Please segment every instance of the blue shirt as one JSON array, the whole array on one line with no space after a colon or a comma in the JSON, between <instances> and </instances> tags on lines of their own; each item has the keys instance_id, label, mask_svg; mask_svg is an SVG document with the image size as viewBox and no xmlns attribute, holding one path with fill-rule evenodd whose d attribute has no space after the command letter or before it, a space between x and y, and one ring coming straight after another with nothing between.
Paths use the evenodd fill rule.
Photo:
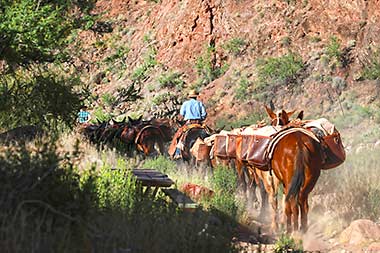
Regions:
<instances>
[{"instance_id":1,"label":"blue shirt","mask_svg":"<svg viewBox=\"0 0 380 253\"><path fill-rule=\"evenodd\" d=\"M180 113L184 118L186 120L198 119L203 120L205 119L207 115L205 107L202 102L199 101L195 99L191 99L186 101L185 101L181 107L180 112Z\"/></svg>"},{"instance_id":2,"label":"blue shirt","mask_svg":"<svg viewBox=\"0 0 380 253\"><path fill-rule=\"evenodd\" d=\"M88 119L90 115L90 113L86 111L81 111L78 113L78 117L79 123L83 123L87 122Z\"/></svg>"}]
</instances>

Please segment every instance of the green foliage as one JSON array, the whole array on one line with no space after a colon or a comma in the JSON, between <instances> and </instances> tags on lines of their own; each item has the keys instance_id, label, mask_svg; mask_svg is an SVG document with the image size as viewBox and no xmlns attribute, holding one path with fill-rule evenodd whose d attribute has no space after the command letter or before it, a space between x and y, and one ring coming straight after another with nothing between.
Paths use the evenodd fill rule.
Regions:
<instances>
[{"instance_id":1,"label":"green foliage","mask_svg":"<svg viewBox=\"0 0 380 253\"><path fill-rule=\"evenodd\" d=\"M107 57L106 56L105 62L109 64L112 64L119 60L121 61L125 61L126 57L128 54L130 50L130 48L126 46L122 46L117 48L115 53Z\"/></svg>"},{"instance_id":2,"label":"green foliage","mask_svg":"<svg viewBox=\"0 0 380 253\"><path fill-rule=\"evenodd\" d=\"M133 83L140 83L144 81L144 80L148 78L148 71L157 65L156 56L156 50L153 48L151 46L147 54L144 58L144 62L138 67L135 70L132 74L131 79Z\"/></svg>"},{"instance_id":3,"label":"green foliage","mask_svg":"<svg viewBox=\"0 0 380 253\"><path fill-rule=\"evenodd\" d=\"M326 58L325 60L330 64L330 68L334 69L336 67L341 67L345 64L347 64L347 60L341 48L341 43L339 39L335 36L332 36L329 43L326 48Z\"/></svg>"},{"instance_id":4,"label":"green foliage","mask_svg":"<svg viewBox=\"0 0 380 253\"><path fill-rule=\"evenodd\" d=\"M183 89L184 83L184 82L181 78L182 75L180 73L172 72L167 72L169 73L165 73L158 77L158 81L160 85L161 88L175 88L178 90L179 90Z\"/></svg>"},{"instance_id":5,"label":"green foliage","mask_svg":"<svg viewBox=\"0 0 380 253\"><path fill-rule=\"evenodd\" d=\"M367 148L363 145L360 147L354 145L354 150L347 155L346 160L342 165L334 169L322 173L317 185L313 192L316 194L324 194L327 198L326 191L335 197L330 196L331 206L331 211L338 213L346 220L369 219L374 220L378 219L380 212L378 205L380 201L380 187L378 183L380 179L378 171L378 165L380 162L380 157L375 155L380 151L379 147L373 148ZM378 131L376 140L380 134Z\"/></svg>"},{"instance_id":6,"label":"green foliage","mask_svg":"<svg viewBox=\"0 0 380 253\"><path fill-rule=\"evenodd\" d=\"M254 89L255 97L261 100L267 101L272 96L270 95L274 90L280 86L288 85L292 83L296 82L297 74L304 68L304 64L302 60L301 56L293 53L289 53L280 57L271 57L263 59L259 59L256 64L258 75L258 79L256 85Z\"/></svg>"},{"instance_id":7,"label":"green foliage","mask_svg":"<svg viewBox=\"0 0 380 253\"><path fill-rule=\"evenodd\" d=\"M216 66L215 59L216 50L214 46L209 46L204 54L197 58L196 66L197 76L198 74L198 79L196 83L196 87L191 87L194 88L199 88L199 86L201 86L206 85L219 77L224 74L228 67L226 64L222 66Z\"/></svg>"},{"instance_id":8,"label":"green foliage","mask_svg":"<svg viewBox=\"0 0 380 253\"><path fill-rule=\"evenodd\" d=\"M274 248L274 252L277 253L286 253L288 252L301 253L303 252L302 245L301 241L297 243L294 239L287 235L286 234L282 234L280 238L276 241Z\"/></svg>"},{"instance_id":9,"label":"green foliage","mask_svg":"<svg viewBox=\"0 0 380 253\"><path fill-rule=\"evenodd\" d=\"M0 60L4 60L10 64L28 65L36 61L40 62L49 61L53 61L56 56L61 53L65 42L65 39L69 34L72 27L72 20L67 15L65 11L66 3L59 5L55 5L51 3L41 2L30 0L23 0L21 1L13 1L6 3L6 8L0 8L0 33L2 36L0 46Z\"/></svg>"},{"instance_id":10,"label":"green foliage","mask_svg":"<svg viewBox=\"0 0 380 253\"><path fill-rule=\"evenodd\" d=\"M115 252L121 249L128 249L137 244L140 252L233 252L230 240L232 236L230 227L223 224L216 225L209 224L210 214L201 211L191 214L177 210L175 206L168 204L164 196L143 195L138 185L127 169L112 169L107 160L102 161L105 165L98 169L93 163L90 169L77 170L74 165L79 158L80 150L65 154L64 158L58 157L55 147L47 139L45 144L37 148L32 146L32 152L24 148L12 148L0 154L0 173L2 181L0 188L2 195L2 207L0 211L0 241L3 252L81 252L90 246L96 248L98 252ZM118 160L117 168L131 167L122 160Z\"/></svg>"},{"instance_id":11,"label":"green foliage","mask_svg":"<svg viewBox=\"0 0 380 253\"><path fill-rule=\"evenodd\" d=\"M326 48L327 54L330 58L334 58L338 60L342 57L342 53L340 41L336 36L332 36L330 39L330 41Z\"/></svg>"},{"instance_id":12,"label":"green foliage","mask_svg":"<svg viewBox=\"0 0 380 253\"><path fill-rule=\"evenodd\" d=\"M99 207L103 209L124 210L130 210L134 208L135 203L137 200L137 185L136 180L131 171L123 169L117 168L112 168L108 165L106 165L101 168L95 184L96 186L96 193L98 200L97 200Z\"/></svg>"},{"instance_id":13,"label":"green foliage","mask_svg":"<svg viewBox=\"0 0 380 253\"><path fill-rule=\"evenodd\" d=\"M235 91L235 98L241 101L246 101L250 99L251 97L249 91L250 83L246 76L244 76L240 79L239 84Z\"/></svg>"},{"instance_id":14,"label":"green foliage","mask_svg":"<svg viewBox=\"0 0 380 253\"><path fill-rule=\"evenodd\" d=\"M158 156L157 158L149 159L147 159L144 161L143 168L157 170L163 173L169 173L175 170L176 168L176 163L173 161L164 156Z\"/></svg>"},{"instance_id":15,"label":"green foliage","mask_svg":"<svg viewBox=\"0 0 380 253\"><path fill-rule=\"evenodd\" d=\"M379 50L375 50L372 54L369 59L369 63L365 65L362 75L363 78L369 80L376 80L380 78L380 57Z\"/></svg>"},{"instance_id":16,"label":"green foliage","mask_svg":"<svg viewBox=\"0 0 380 253\"><path fill-rule=\"evenodd\" d=\"M112 94L108 93L104 93L101 97L101 98L103 102L104 103L108 106L111 106L115 104L116 99Z\"/></svg>"},{"instance_id":17,"label":"green foliage","mask_svg":"<svg viewBox=\"0 0 380 253\"><path fill-rule=\"evenodd\" d=\"M219 117L216 121L216 128L220 128L224 127L224 129L228 130L245 126L253 125L262 120L265 116L263 112L259 111L260 112L253 112L243 117L238 118L228 117Z\"/></svg>"},{"instance_id":18,"label":"green foliage","mask_svg":"<svg viewBox=\"0 0 380 253\"><path fill-rule=\"evenodd\" d=\"M229 53L235 55L233 56L238 56L243 54L244 49L246 48L247 44L242 38L234 38L230 40L224 45L223 44L223 49L224 49Z\"/></svg>"},{"instance_id":19,"label":"green foliage","mask_svg":"<svg viewBox=\"0 0 380 253\"><path fill-rule=\"evenodd\" d=\"M219 166L214 170L213 178L212 176L211 181L215 193L211 201L211 205L223 213L229 216L229 217L236 218L238 209L237 201L235 199L235 195L237 188L237 176L234 170L227 167Z\"/></svg>"},{"instance_id":20,"label":"green foliage","mask_svg":"<svg viewBox=\"0 0 380 253\"><path fill-rule=\"evenodd\" d=\"M75 77L65 79L52 72L46 72L35 76L28 72L20 72L15 75L7 75L0 79L0 127L7 128L13 128L17 126L31 124L47 127L51 126L54 128L61 124L69 126L75 124L76 113L79 109L81 103L79 99L79 94L73 93L73 87L79 84L79 80Z\"/></svg>"},{"instance_id":21,"label":"green foliage","mask_svg":"<svg viewBox=\"0 0 380 253\"><path fill-rule=\"evenodd\" d=\"M68 37L75 25L76 19L72 14L71 10L77 6L83 11L86 4L88 10L92 8L91 1L43 1L22 0L18 1L2 1L0 11L0 58L3 62L0 75L0 112L1 128L12 128L17 126L33 124L48 127L56 133L58 129L62 130L75 123L76 113L80 105L79 96L73 91L75 86L80 85L80 80L74 70L68 74L61 69L63 63L69 61L69 53L67 49Z\"/></svg>"},{"instance_id":22,"label":"green foliage","mask_svg":"<svg viewBox=\"0 0 380 253\"><path fill-rule=\"evenodd\" d=\"M152 100L152 103L155 105L160 105L170 100L173 95L172 93L168 92L166 93L157 94Z\"/></svg>"},{"instance_id":23,"label":"green foliage","mask_svg":"<svg viewBox=\"0 0 380 253\"><path fill-rule=\"evenodd\" d=\"M258 72L259 86L264 87L273 84L280 83L284 83L286 84L294 79L296 75L304 66L302 59L299 55L293 53L289 53L280 57L271 57L264 59L259 59L256 65Z\"/></svg>"},{"instance_id":24,"label":"green foliage","mask_svg":"<svg viewBox=\"0 0 380 253\"><path fill-rule=\"evenodd\" d=\"M85 14L87 15L84 15L81 19L82 26L81 26L84 30L88 30L92 28L95 24L98 17L93 15Z\"/></svg>"},{"instance_id":25,"label":"green foliage","mask_svg":"<svg viewBox=\"0 0 380 253\"><path fill-rule=\"evenodd\" d=\"M98 120L102 122L111 120L113 118L113 114L105 111L102 108L98 107L100 108L95 108L97 109L93 112L93 116L90 122L97 123L97 119Z\"/></svg>"}]
</instances>

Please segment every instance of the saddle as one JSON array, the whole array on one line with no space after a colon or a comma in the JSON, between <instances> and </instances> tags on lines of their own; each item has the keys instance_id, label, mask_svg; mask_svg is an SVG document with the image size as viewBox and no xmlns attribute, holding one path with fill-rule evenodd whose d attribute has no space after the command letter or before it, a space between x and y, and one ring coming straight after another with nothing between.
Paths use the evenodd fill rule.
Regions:
<instances>
[{"instance_id":1,"label":"saddle","mask_svg":"<svg viewBox=\"0 0 380 253\"><path fill-rule=\"evenodd\" d=\"M242 131L237 134L229 133L220 134L215 136L214 147L214 155L221 158L227 158L237 159L247 163L258 168L262 170L269 170L268 164L269 160L267 154L267 150L274 134L279 130L275 127L269 126L253 129L248 130L250 131Z\"/></svg>"},{"instance_id":2,"label":"saddle","mask_svg":"<svg viewBox=\"0 0 380 253\"><path fill-rule=\"evenodd\" d=\"M186 124L180 128L178 130L175 134L172 141L170 146L168 152L171 157L174 157L175 152L176 148L178 148L182 151L184 151L184 142L186 139L187 135L191 129L198 128L206 129L203 125L196 123L192 123L194 124ZM182 157L182 153L181 151L181 155Z\"/></svg>"}]
</instances>

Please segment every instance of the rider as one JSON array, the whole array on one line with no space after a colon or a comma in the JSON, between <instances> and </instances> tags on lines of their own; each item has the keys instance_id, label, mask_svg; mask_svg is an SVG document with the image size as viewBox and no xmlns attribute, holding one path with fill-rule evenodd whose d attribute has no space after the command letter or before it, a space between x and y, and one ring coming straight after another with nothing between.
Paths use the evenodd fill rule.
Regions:
<instances>
[{"instance_id":1,"label":"rider","mask_svg":"<svg viewBox=\"0 0 380 253\"><path fill-rule=\"evenodd\" d=\"M87 123L91 120L91 114L87 111L85 110L87 110L87 106L83 106L78 113L78 117L77 120L80 124Z\"/></svg>"},{"instance_id":2,"label":"rider","mask_svg":"<svg viewBox=\"0 0 380 253\"><path fill-rule=\"evenodd\" d=\"M189 93L188 97L189 99L183 103L180 109L180 118L183 118L186 122L187 124L191 123L192 124L197 123L199 124L206 119L207 113L204 105L201 101L197 100L199 94L196 90L191 90Z\"/></svg>"},{"instance_id":3,"label":"rider","mask_svg":"<svg viewBox=\"0 0 380 253\"><path fill-rule=\"evenodd\" d=\"M201 101L197 100L199 93L195 90L190 90L188 97L189 99L185 101L182 105L180 109L180 113L179 118L181 120L185 120L185 126L181 127L177 132L174 137L175 140L178 141L187 127L192 124L200 124L206 119L207 113L204 105ZM173 143L173 145L176 144L176 146L174 154L169 154L174 156L175 159L181 157L181 143L179 142L177 143Z\"/></svg>"}]
</instances>

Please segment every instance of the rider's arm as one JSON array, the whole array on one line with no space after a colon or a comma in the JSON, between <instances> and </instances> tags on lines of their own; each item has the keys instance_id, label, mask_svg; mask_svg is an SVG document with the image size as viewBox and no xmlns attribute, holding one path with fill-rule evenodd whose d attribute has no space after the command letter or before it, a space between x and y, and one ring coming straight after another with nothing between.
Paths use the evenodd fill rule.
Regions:
<instances>
[{"instance_id":1,"label":"rider's arm","mask_svg":"<svg viewBox=\"0 0 380 253\"><path fill-rule=\"evenodd\" d=\"M186 112L186 103L187 102L183 103L180 109L180 114L184 119Z\"/></svg>"},{"instance_id":2,"label":"rider's arm","mask_svg":"<svg viewBox=\"0 0 380 253\"><path fill-rule=\"evenodd\" d=\"M201 119L204 120L206 118L207 114L205 107L203 103L201 103Z\"/></svg>"}]
</instances>

